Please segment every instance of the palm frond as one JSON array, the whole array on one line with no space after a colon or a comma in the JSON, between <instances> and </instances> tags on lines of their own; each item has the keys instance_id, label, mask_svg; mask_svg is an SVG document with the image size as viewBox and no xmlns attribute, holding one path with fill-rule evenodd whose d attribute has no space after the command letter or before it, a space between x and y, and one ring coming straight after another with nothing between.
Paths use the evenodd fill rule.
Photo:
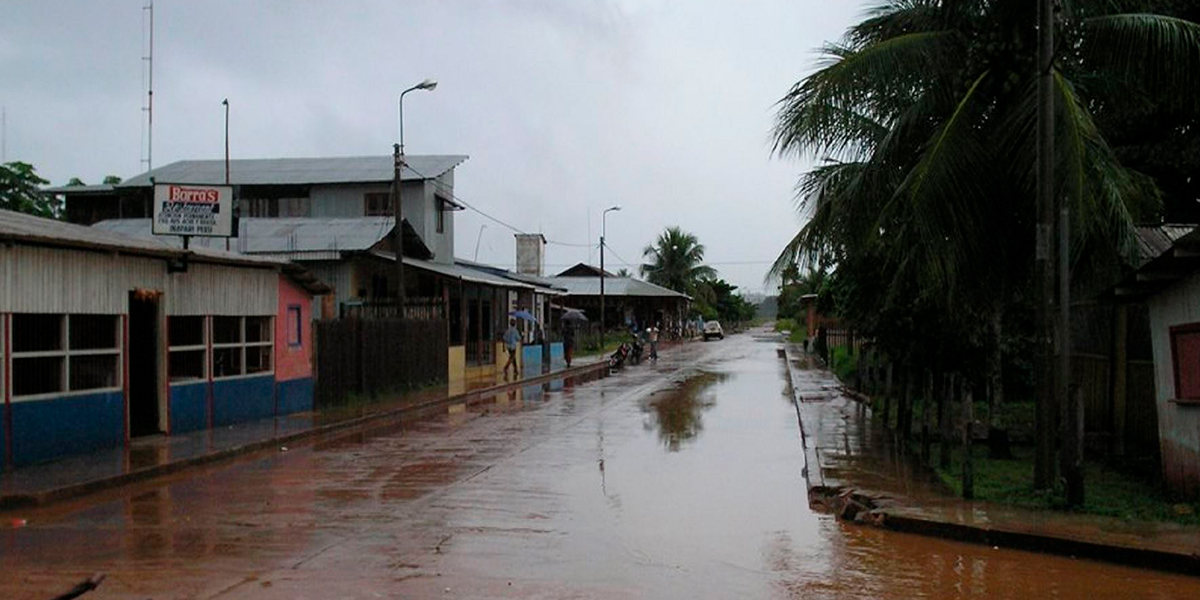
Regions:
<instances>
[{"instance_id":1,"label":"palm frond","mask_svg":"<svg viewBox=\"0 0 1200 600\"><path fill-rule=\"evenodd\" d=\"M1082 21L1082 36L1078 51L1085 69L1096 71L1103 76L1120 79L1149 92L1155 92L1156 97L1178 105L1192 107L1200 106L1196 96L1200 89L1200 24L1178 18L1154 14L1116 14L1087 18Z\"/></svg>"}]
</instances>

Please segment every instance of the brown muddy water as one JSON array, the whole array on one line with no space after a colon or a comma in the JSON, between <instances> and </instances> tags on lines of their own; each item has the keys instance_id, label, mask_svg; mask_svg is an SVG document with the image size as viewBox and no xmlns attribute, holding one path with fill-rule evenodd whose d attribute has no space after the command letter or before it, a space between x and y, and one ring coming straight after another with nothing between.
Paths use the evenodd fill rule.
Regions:
<instances>
[{"instance_id":1,"label":"brown muddy water","mask_svg":"<svg viewBox=\"0 0 1200 600\"><path fill-rule=\"evenodd\" d=\"M26 527L0 526L0 598L47 598L99 570L110 578L85 600L109 598L1188 598L1200 598L1200 578L938 540L842 523L808 509L798 428L775 341L741 335L665 353L658 364L632 367L619 375L580 385L537 385L476 402L421 420L257 457L26 515Z\"/></svg>"}]
</instances>

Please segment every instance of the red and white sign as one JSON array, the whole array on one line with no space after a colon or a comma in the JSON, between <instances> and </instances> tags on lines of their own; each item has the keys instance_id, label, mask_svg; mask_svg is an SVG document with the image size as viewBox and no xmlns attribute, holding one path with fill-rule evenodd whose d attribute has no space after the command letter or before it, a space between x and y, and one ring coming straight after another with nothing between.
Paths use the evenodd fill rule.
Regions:
<instances>
[{"instance_id":1,"label":"red and white sign","mask_svg":"<svg viewBox=\"0 0 1200 600\"><path fill-rule=\"evenodd\" d=\"M153 233L159 235L170 235L228 237L232 235L233 192L231 187L181 184L156 184L154 190Z\"/></svg>"}]
</instances>

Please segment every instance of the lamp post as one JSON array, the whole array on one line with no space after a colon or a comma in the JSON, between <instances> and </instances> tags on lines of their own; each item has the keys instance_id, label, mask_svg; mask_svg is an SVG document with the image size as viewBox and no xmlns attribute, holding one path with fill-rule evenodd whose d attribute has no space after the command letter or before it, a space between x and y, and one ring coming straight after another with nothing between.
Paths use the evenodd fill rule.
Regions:
<instances>
[{"instance_id":1,"label":"lamp post","mask_svg":"<svg viewBox=\"0 0 1200 600\"><path fill-rule=\"evenodd\" d=\"M404 163L403 106L404 95L415 90L434 90L437 86L437 80L427 79L405 90L400 94L398 104L398 123L399 143L394 146L394 176L391 194L391 199L394 217L393 241L396 258L397 298L399 317L404 319L405 303L405 286L403 260L403 240L401 194L401 182Z\"/></svg>"},{"instance_id":2,"label":"lamp post","mask_svg":"<svg viewBox=\"0 0 1200 600\"><path fill-rule=\"evenodd\" d=\"M602 352L605 342L605 282L604 259L604 251L606 235L606 217L609 212L620 211L621 207L617 205L604 210L602 213L602 234L600 238L600 327L601 331L600 335L601 347Z\"/></svg>"}]
</instances>

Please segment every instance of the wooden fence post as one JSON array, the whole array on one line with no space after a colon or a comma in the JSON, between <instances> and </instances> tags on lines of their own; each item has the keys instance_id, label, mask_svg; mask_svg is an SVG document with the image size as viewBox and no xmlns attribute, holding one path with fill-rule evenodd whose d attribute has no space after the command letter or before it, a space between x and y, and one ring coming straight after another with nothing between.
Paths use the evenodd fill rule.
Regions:
<instances>
[{"instance_id":1,"label":"wooden fence post","mask_svg":"<svg viewBox=\"0 0 1200 600\"><path fill-rule=\"evenodd\" d=\"M930 370L926 370L926 379L925 392L922 401L922 407L923 413L922 417L921 440L921 459L923 464L928 465L930 461L931 448L930 431L930 423L933 412L933 407L935 391L935 383L937 376Z\"/></svg>"},{"instance_id":2,"label":"wooden fence post","mask_svg":"<svg viewBox=\"0 0 1200 600\"><path fill-rule=\"evenodd\" d=\"M951 407L957 395L957 374L949 374L944 393L939 396L938 416L939 422L939 464L942 469L948 469L951 464L952 423Z\"/></svg>"},{"instance_id":3,"label":"wooden fence post","mask_svg":"<svg viewBox=\"0 0 1200 600\"><path fill-rule=\"evenodd\" d=\"M902 372L904 383L904 390L901 403L900 415L898 417L899 425L901 432L901 440L906 443L911 437L914 371L909 365Z\"/></svg>"},{"instance_id":4,"label":"wooden fence post","mask_svg":"<svg viewBox=\"0 0 1200 600\"><path fill-rule=\"evenodd\" d=\"M1084 443L1084 407L1083 386L1076 385L1069 395L1063 427L1062 464L1062 471L1066 484L1066 502L1069 507L1080 507L1084 502L1083 447Z\"/></svg>"},{"instance_id":5,"label":"wooden fence post","mask_svg":"<svg viewBox=\"0 0 1200 600\"><path fill-rule=\"evenodd\" d=\"M962 398L964 423L962 445L962 498L966 500L973 500L974 494L973 424L974 420L973 407L973 395L969 385L963 385L966 389Z\"/></svg>"}]
</instances>

